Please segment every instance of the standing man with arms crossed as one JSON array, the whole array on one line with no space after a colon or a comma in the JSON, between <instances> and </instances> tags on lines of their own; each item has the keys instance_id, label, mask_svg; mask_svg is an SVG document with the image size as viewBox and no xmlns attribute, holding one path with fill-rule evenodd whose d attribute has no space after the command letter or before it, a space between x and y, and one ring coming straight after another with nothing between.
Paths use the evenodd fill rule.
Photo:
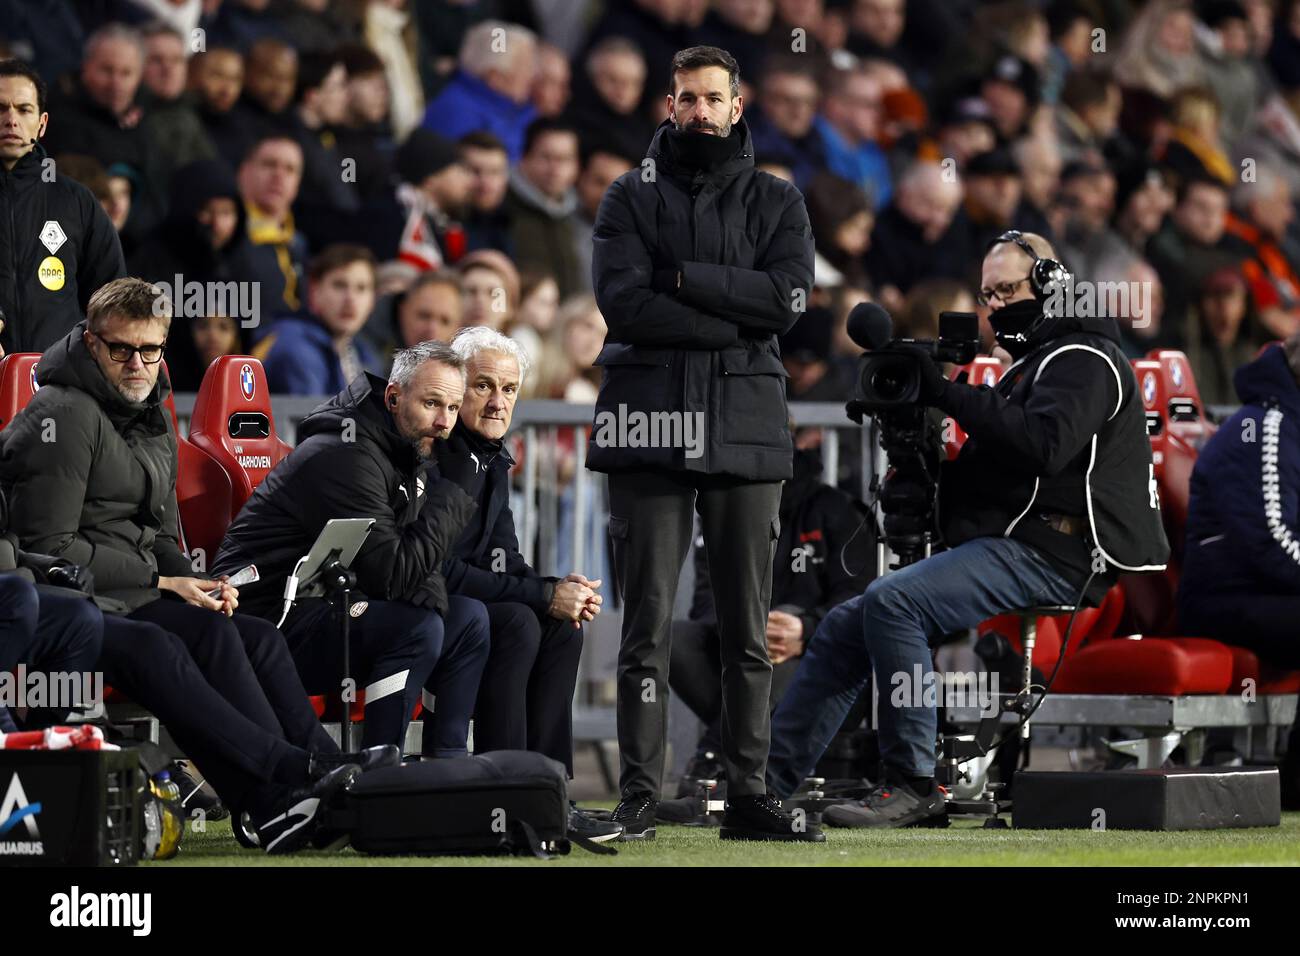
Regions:
<instances>
[{"instance_id":1,"label":"standing man with arms crossed","mask_svg":"<svg viewBox=\"0 0 1300 956\"><path fill-rule=\"evenodd\" d=\"M622 798L614 816L626 839L652 839L664 763L671 617L681 564L692 539L692 509L700 512L719 621L723 690L722 741L728 780L728 809L721 836L730 839L822 840L820 831L799 825L767 792L764 777L769 738L768 696L772 670L765 639L781 482L792 475L792 453L777 336L789 330L803 310L813 275L813 240L803 199L793 186L755 169L751 136L742 115L738 65L730 54L713 46L681 50L672 60L668 119L658 128L642 166L616 179L601 203L594 228L593 286L609 331L597 364L604 369L588 466L608 473L616 580L625 605L618 669L618 724ZM677 425L676 436L653 434L665 422Z\"/></svg>"}]
</instances>

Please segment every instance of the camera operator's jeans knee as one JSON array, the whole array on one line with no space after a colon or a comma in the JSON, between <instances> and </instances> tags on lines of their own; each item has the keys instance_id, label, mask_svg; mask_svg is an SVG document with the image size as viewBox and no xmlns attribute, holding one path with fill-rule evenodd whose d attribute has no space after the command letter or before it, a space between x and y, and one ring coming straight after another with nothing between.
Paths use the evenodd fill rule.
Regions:
<instances>
[{"instance_id":1,"label":"camera operator's jeans knee","mask_svg":"<svg viewBox=\"0 0 1300 956\"><path fill-rule=\"evenodd\" d=\"M773 717L771 753L768 764L768 788L782 799L794 792L814 767L873 673L880 691L877 718L882 763L907 776L933 776L938 714L934 706L892 706L890 697L899 680L913 682L915 673L928 674L933 670L931 642L946 634L969 628L998 613L1039 604L1073 604L1079 592L1031 548L1010 538L979 538L874 580L864 593L834 608L817 628L793 682Z\"/></svg>"}]
</instances>

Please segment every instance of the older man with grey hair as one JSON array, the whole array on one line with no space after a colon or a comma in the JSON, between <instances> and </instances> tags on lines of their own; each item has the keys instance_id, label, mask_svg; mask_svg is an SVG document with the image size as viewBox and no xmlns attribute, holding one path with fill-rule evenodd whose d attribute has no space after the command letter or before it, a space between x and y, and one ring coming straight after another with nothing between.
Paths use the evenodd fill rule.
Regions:
<instances>
[{"instance_id":1,"label":"older man with grey hair","mask_svg":"<svg viewBox=\"0 0 1300 956\"><path fill-rule=\"evenodd\" d=\"M486 20L467 30L461 45L456 73L427 107L421 126L452 139L480 130L490 131L503 141L512 164L522 156L526 128L538 114L529 97L537 70L538 48L536 35L524 27L495 20Z\"/></svg>"},{"instance_id":2,"label":"older man with grey hair","mask_svg":"<svg viewBox=\"0 0 1300 956\"><path fill-rule=\"evenodd\" d=\"M457 332L450 347L465 364L467 382L461 414L447 439L436 442L435 457L442 475L456 475L459 486L479 505L441 567L450 592L484 602L490 624L491 648L479 690L475 712L475 751L525 749L540 752L563 764L572 778L572 705L583 640L582 625L600 612L600 582L575 571L563 579L542 576L523 559L509 502L510 474L514 461L503 444L530 358L511 338L487 327L467 327ZM597 841L618 837L622 827L593 819L575 809L570 818L570 831Z\"/></svg>"},{"instance_id":3,"label":"older man with grey hair","mask_svg":"<svg viewBox=\"0 0 1300 956\"><path fill-rule=\"evenodd\" d=\"M473 499L458 487L466 478L430 467L435 440L447 437L455 423L465 392L464 361L444 343L424 342L396 354L389 380L363 372L344 391L312 411L298 429L299 445L261 483L229 528L214 564L214 574L232 573L255 563L261 578L240 591L243 609L277 621L286 611L282 599L288 577L331 518L373 518L375 524L350 566L357 576L357 602L350 607L351 671L343 674L341 632L325 599L301 599L288 610L282 627L304 685L312 694L337 694L349 676L365 691L364 747L403 743L408 719L424 687L437 701L431 713L425 696L423 752L430 757L466 755L469 724L481 674L488 655L488 617L481 602L448 593L441 565L478 510Z\"/></svg>"}]
</instances>

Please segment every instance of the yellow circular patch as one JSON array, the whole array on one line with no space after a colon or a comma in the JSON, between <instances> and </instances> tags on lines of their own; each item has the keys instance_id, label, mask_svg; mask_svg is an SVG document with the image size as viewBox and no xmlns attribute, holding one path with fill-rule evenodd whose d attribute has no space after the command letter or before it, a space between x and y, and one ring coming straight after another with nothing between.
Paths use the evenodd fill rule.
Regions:
<instances>
[{"instance_id":1,"label":"yellow circular patch","mask_svg":"<svg viewBox=\"0 0 1300 956\"><path fill-rule=\"evenodd\" d=\"M65 283L65 266L57 256L48 256L40 264L38 268L38 278L43 287L51 291L58 291L62 289Z\"/></svg>"}]
</instances>

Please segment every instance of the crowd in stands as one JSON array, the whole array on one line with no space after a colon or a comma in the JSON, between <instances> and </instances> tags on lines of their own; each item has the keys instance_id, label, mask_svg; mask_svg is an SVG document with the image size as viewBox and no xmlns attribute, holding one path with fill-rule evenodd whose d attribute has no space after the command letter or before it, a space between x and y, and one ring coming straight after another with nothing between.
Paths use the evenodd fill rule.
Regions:
<instances>
[{"instance_id":1,"label":"crowd in stands","mask_svg":"<svg viewBox=\"0 0 1300 956\"><path fill-rule=\"evenodd\" d=\"M194 391L213 356L248 352L265 360L273 392L331 395L362 369L385 373L393 349L467 325L488 325L518 340L536 366L531 395L590 402L602 320L591 298L591 227L606 187L642 162L655 127L666 115L667 68L673 51L695 44L721 45L737 57L757 165L796 184L806 196L818 253L813 306L792 350L791 398L841 398L856 348L843 332L848 309L867 297L883 303L912 334L933 334L936 307L970 307L987 241L1009 227L1050 238L1079 283L1136 283L1116 313L1131 357L1165 346L1187 351L1207 404L1236 403L1231 374L1263 344L1300 328L1300 26L1298 0L567 0L462 0L419 4L395 0L0 0L0 54L28 63L40 76L49 120L36 151L95 195L119 238L127 274L161 282L256 283L253 314L188 314L169 339L168 362L177 391ZM42 350L63 327L33 340L21 330L42 324L32 299L5 302L3 347Z\"/></svg>"}]
</instances>

